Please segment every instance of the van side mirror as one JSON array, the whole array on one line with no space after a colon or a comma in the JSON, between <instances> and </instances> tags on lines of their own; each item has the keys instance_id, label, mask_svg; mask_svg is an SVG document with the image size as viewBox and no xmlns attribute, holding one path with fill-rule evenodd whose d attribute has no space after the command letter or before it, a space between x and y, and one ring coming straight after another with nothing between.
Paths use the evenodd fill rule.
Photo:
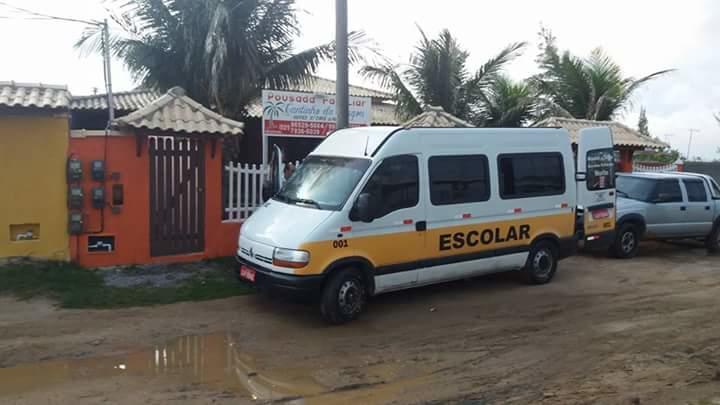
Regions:
<instances>
[{"instance_id":1,"label":"van side mirror","mask_svg":"<svg viewBox=\"0 0 720 405\"><path fill-rule=\"evenodd\" d=\"M358 197L352 209L351 214L351 220L355 221L359 221L363 222L368 223L372 222L374 218L374 199L370 193L361 193Z\"/></svg>"}]
</instances>

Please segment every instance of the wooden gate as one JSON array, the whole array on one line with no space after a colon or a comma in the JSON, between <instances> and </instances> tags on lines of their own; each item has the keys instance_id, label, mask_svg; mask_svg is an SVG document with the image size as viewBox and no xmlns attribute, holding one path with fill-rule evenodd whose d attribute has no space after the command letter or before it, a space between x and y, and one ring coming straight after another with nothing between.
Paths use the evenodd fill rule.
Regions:
<instances>
[{"instance_id":1,"label":"wooden gate","mask_svg":"<svg viewBox=\"0 0 720 405\"><path fill-rule=\"evenodd\" d=\"M161 256L200 252L204 250L205 179L204 146L201 140L189 138L149 137L150 178L150 248L151 256Z\"/></svg>"}]
</instances>

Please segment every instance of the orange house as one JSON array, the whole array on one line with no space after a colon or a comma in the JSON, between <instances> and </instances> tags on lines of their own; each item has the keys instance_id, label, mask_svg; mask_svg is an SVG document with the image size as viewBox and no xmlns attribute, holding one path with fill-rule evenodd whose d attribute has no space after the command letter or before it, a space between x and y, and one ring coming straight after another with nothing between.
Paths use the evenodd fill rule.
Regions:
<instances>
[{"instance_id":1,"label":"orange house","mask_svg":"<svg viewBox=\"0 0 720 405\"><path fill-rule=\"evenodd\" d=\"M111 131L72 129L67 160L82 168L77 180L69 180L69 186L82 190L81 202L70 208L71 258L84 267L192 261L234 254L240 224L222 222L222 138L243 133L243 124L226 118L208 109L186 96L182 89L175 88L140 109L116 119ZM74 102L73 120L89 122L77 105L88 100Z\"/></svg>"}]
</instances>

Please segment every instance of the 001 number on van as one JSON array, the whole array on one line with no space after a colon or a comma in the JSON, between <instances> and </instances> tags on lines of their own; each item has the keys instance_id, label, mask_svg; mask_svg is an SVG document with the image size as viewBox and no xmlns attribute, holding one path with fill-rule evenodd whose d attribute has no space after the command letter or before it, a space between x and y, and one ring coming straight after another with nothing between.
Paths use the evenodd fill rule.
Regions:
<instances>
[{"instance_id":1,"label":"001 number on van","mask_svg":"<svg viewBox=\"0 0 720 405\"><path fill-rule=\"evenodd\" d=\"M333 243L333 248L347 248L348 246L348 241L346 240L334 240Z\"/></svg>"}]
</instances>

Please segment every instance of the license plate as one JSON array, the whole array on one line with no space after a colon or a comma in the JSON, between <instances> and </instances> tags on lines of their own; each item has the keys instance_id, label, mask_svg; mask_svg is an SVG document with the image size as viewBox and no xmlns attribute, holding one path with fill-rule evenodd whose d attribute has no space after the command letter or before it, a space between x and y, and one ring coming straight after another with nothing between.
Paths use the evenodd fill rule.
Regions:
<instances>
[{"instance_id":1,"label":"license plate","mask_svg":"<svg viewBox=\"0 0 720 405\"><path fill-rule=\"evenodd\" d=\"M593 219L602 219L607 218L611 215L608 209L598 209L592 211L592 215Z\"/></svg>"},{"instance_id":2,"label":"license plate","mask_svg":"<svg viewBox=\"0 0 720 405\"><path fill-rule=\"evenodd\" d=\"M240 271L240 277L247 280L251 282L255 282L256 272L256 270L252 268L242 265L241 264Z\"/></svg>"}]
</instances>

